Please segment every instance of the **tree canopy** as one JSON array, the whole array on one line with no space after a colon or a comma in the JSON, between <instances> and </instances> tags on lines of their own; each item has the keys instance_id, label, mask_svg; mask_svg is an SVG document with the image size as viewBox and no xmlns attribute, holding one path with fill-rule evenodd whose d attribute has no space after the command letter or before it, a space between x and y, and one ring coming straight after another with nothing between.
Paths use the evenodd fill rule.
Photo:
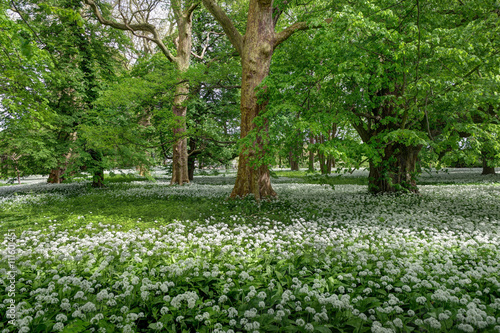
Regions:
<instances>
[{"instance_id":1,"label":"tree canopy","mask_svg":"<svg viewBox=\"0 0 500 333\"><path fill-rule=\"evenodd\" d=\"M37 173L50 174L49 181L60 182L82 172L90 172L96 186L102 186L103 170L118 167L136 167L144 176L152 166L166 165L172 172L172 184L184 184L193 179L195 166L229 166L236 157L238 172L232 198L252 194L257 200L274 196L270 176L273 166L305 167L325 174L369 167L369 192L418 191L417 178L422 168L480 164L485 174L493 173L500 160L500 7L496 0L442 1L409 1L313 2L256 0L231 2L204 1L119 1L114 3L94 0L0 1L0 9L0 115L0 176L7 178Z\"/></svg>"}]
</instances>

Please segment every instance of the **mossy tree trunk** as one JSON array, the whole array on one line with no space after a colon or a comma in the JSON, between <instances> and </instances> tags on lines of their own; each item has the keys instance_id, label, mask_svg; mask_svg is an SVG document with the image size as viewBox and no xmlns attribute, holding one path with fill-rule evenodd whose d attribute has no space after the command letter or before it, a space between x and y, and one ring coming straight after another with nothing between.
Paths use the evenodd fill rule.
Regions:
<instances>
[{"instance_id":1,"label":"mossy tree trunk","mask_svg":"<svg viewBox=\"0 0 500 333\"><path fill-rule=\"evenodd\" d=\"M176 120L176 125L173 132L177 141L173 144L173 163L171 184L177 184L182 185L189 182L187 142L186 129L186 122L187 108L186 103L189 96L189 83L181 76L189 69L192 44L192 11L184 12L180 10L174 10L179 33L177 47L177 54L176 61L177 67L181 75L178 80L175 93L172 110ZM179 0L174 8L180 8L181 4Z\"/></svg>"},{"instance_id":2,"label":"mossy tree trunk","mask_svg":"<svg viewBox=\"0 0 500 333\"><path fill-rule=\"evenodd\" d=\"M415 174L418 155L423 146L406 146L402 144L392 144L385 147L383 156L381 156L381 160L375 163L373 159L369 161L370 165L369 182L369 191L372 193L397 192L405 191L414 193L418 193Z\"/></svg>"}]
</instances>

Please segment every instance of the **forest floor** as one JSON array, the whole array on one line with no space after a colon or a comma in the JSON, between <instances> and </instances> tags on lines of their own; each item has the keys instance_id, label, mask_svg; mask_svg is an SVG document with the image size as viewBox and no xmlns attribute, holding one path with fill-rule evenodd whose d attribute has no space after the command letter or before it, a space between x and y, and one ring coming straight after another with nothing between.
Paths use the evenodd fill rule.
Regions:
<instances>
[{"instance_id":1,"label":"forest floor","mask_svg":"<svg viewBox=\"0 0 500 333\"><path fill-rule=\"evenodd\" d=\"M13 332L360 332L500 332L500 175L480 176L480 169L425 173L420 180L420 195L371 195L367 193L366 176L362 171L340 176L324 176L278 171L274 174L273 185L279 196L276 200L257 202L251 199L228 200L235 175L211 171L211 175L198 175L189 186L169 186L168 178L159 170L153 181L134 175L108 175L106 189L92 189L88 181L54 185L40 183L0 187L0 224L1 244L0 283L6 291L0 295L0 332ZM16 321L9 321L15 312Z\"/></svg>"}]
</instances>

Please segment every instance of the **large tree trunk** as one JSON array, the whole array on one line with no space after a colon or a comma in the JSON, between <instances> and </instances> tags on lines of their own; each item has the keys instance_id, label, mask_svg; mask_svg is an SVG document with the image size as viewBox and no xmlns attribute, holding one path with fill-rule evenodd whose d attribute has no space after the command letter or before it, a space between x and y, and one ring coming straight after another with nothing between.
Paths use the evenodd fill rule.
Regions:
<instances>
[{"instance_id":1,"label":"large tree trunk","mask_svg":"<svg viewBox=\"0 0 500 333\"><path fill-rule=\"evenodd\" d=\"M278 33L274 32L275 24L273 17L273 0L250 0L247 21L246 34L242 36L222 8L220 8L214 0L202 0L205 6L219 22L223 28L226 35L241 57L242 69L241 104L241 137L245 138L255 127L253 121L265 108L266 102L258 103L255 89L269 73L270 64L274 48L288 38L297 31L307 29L309 25L305 22L297 22ZM238 171L235 185L230 197L242 197L252 193L258 201L262 198L277 196L271 186L270 177L268 166L262 159L265 155L263 151L266 144L267 125L262 123L256 130L256 136L252 143L243 147L239 157ZM259 162L258 166L254 165Z\"/></svg>"},{"instance_id":2,"label":"large tree trunk","mask_svg":"<svg viewBox=\"0 0 500 333\"><path fill-rule=\"evenodd\" d=\"M173 146L173 163L171 184L177 184L182 185L189 182L187 145L186 130L186 119L187 107L185 104L188 99L189 90L189 86L188 82L184 82L184 78L180 77L176 89L173 104L173 113L176 119L177 125L174 129L174 135L177 139ZM180 73L185 73L189 66L192 42L192 13L187 16L182 15L177 18L177 24L179 31L179 35L177 49L177 67Z\"/></svg>"},{"instance_id":3,"label":"large tree trunk","mask_svg":"<svg viewBox=\"0 0 500 333\"><path fill-rule=\"evenodd\" d=\"M496 174L495 169L495 167L489 166L488 163L488 158L484 156L483 155L483 159L482 163L483 167L482 175L487 175Z\"/></svg>"},{"instance_id":4,"label":"large tree trunk","mask_svg":"<svg viewBox=\"0 0 500 333\"><path fill-rule=\"evenodd\" d=\"M381 162L377 163L370 159L369 190L372 193L401 192L407 191L408 192L418 193L415 176L417 159L422 146L405 146L401 144L396 144L385 147Z\"/></svg>"},{"instance_id":5,"label":"large tree trunk","mask_svg":"<svg viewBox=\"0 0 500 333\"><path fill-rule=\"evenodd\" d=\"M51 170L48 178L47 183L56 184L62 183L63 179L63 175L65 170L65 168L55 168Z\"/></svg>"},{"instance_id":6,"label":"large tree trunk","mask_svg":"<svg viewBox=\"0 0 500 333\"><path fill-rule=\"evenodd\" d=\"M257 128L253 121L264 110L267 103L265 102L259 104L256 92L256 88L260 85L264 78L268 76L273 51L275 34L272 18L272 1L251 1L250 3L247 26L241 57L242 69L241 100L241 138L245 138L252 130L256 129L256 139L252 145L245 145L240 153L239 158L238 170L235 185L230 197L243 197L249 194L253 194L256 200L277 196L271 185L269 168L267 164L255 165L265 154L267 127L264 123Z\"/></svg>"}]
</instances>

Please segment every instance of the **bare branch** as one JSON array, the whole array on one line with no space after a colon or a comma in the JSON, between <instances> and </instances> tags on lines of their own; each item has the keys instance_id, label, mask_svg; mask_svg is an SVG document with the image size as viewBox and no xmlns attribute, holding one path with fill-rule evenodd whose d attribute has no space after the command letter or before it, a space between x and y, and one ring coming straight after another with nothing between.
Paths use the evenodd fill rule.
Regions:
<instances>
[{"instance_id":1,"label":"bare branch","mask_svg":"<svg viewBox=\"0 0 500 333\"><path fill-rule=\"evenodd\" d=\"M177 62L177 58L173 56L166 46L163 42L155 26L151 24L146 22L131 24L124 18L125 23L121 23L110 20L104 18L99 8L96 3L92 0L84 0L87 5L89 5L95 15L100 23L104 25L110 26L116 29L130 31L136 36L139 37L144 38L153 42L157 45L165 56L172 62ZM146 32L153 35L153 37L142 35L135 33L138 31Z\"/></svg>"},{"instance_id":2,"label":"bare branch","mask_svg":"<svg viewBox=\"0 0 500 333\"><path fill-rule=\"evenodd\" d=\"M231 20L224 11L224 10L217 5L214 0L202 0L204 5L208 10L221 25L224 31L228 37L230 41L240 55L242 55L243 51L243 37L240 33L236 28Z\"/></svg>"},{"instance_id":3,"label":"bare branch","mask_svg":"<svg viewBox=\"0 0 500 333\"><path fill-rule=\"evenodd\" d=\"M192 55L199 59L203 59L206 51L210 44L209 45L210 39L210 34L213 32L208 32L207 34L206 43L202 51L201 55L198 55L193 52L191 52Z\"/></svg>"}]
</instances>

